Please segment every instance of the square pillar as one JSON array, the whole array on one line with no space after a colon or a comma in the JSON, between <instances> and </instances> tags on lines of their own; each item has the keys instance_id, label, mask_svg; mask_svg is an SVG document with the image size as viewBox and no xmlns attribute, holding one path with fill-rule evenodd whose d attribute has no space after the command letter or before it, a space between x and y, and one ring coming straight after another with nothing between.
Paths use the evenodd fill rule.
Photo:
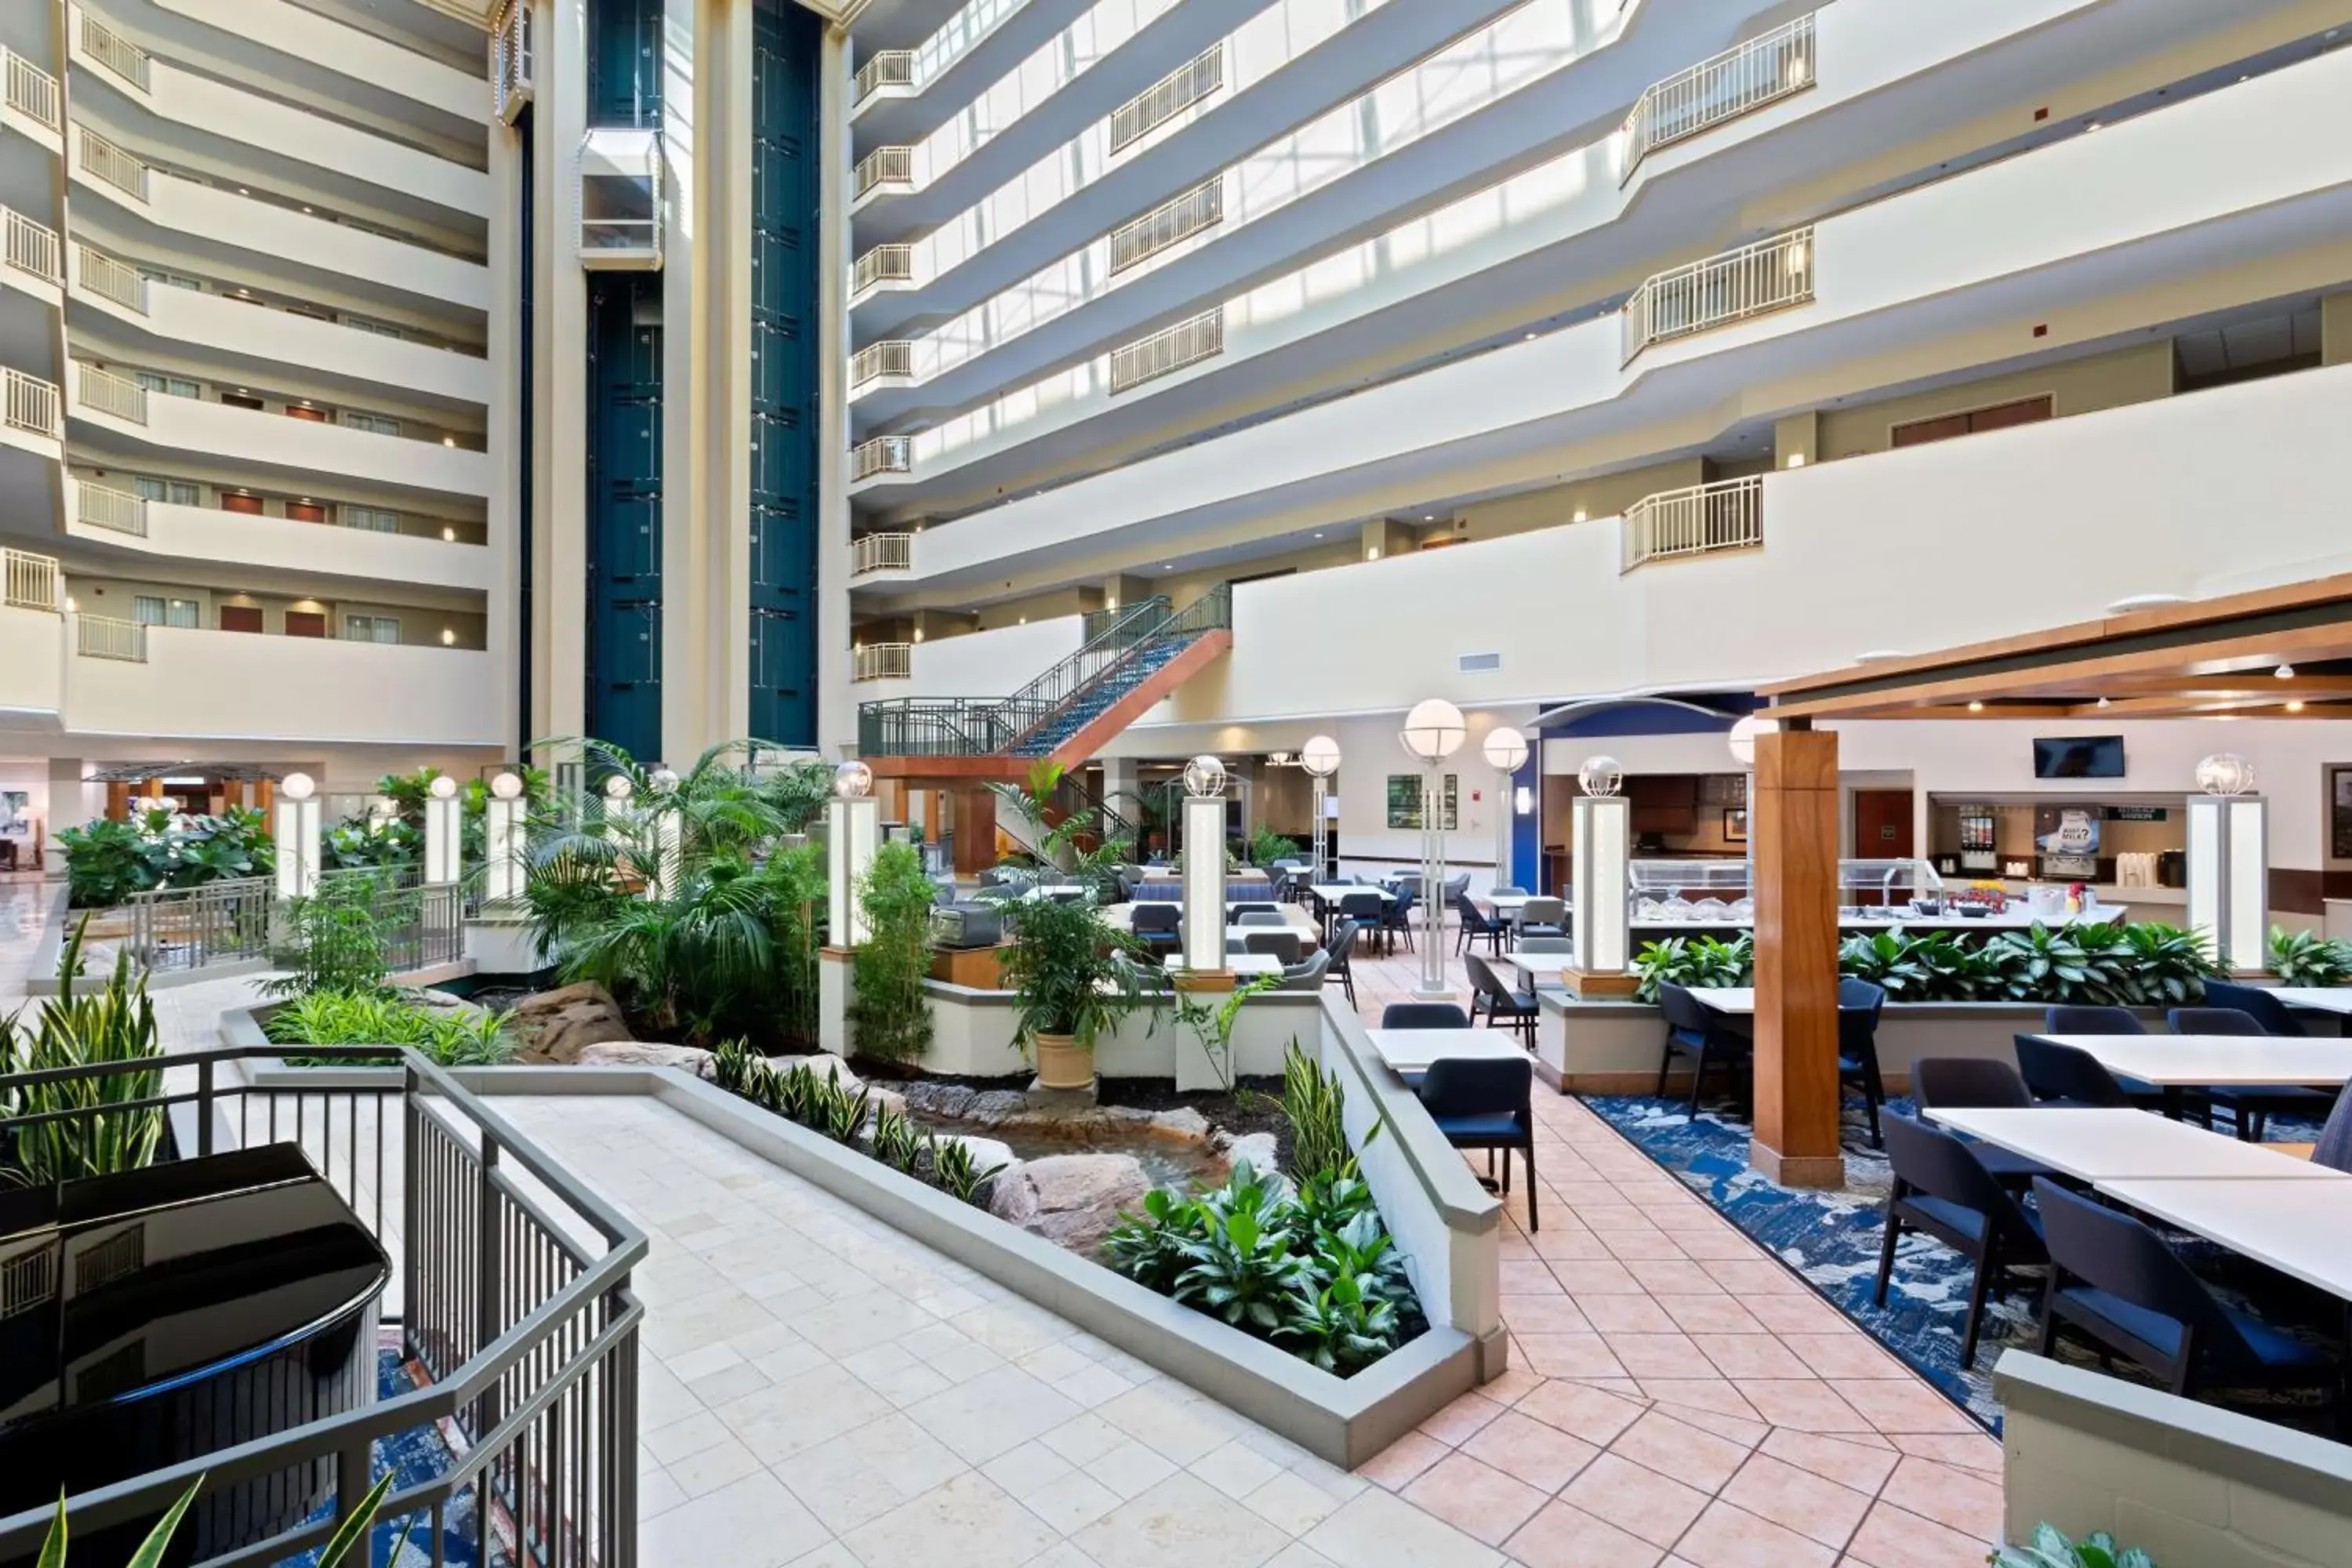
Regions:
<instances>
[{"instance_id":1,"label":"square pillar","mask_svg":"<svg viewBox=\"0 0 2352 1568\"><path fill-rule=\"evenodd\" d=\"M1225 801L1222 795L1209 798L1189 797L1183 801L1183 904L1181 917L1183 967L1192 973L1226 973Z\"/></svg>"},{"instance_id":2,"label":"square pillar","mask_svg":"<svg viewBox=\"0 0 2352 1568\"><path fill-rule=\"evenodd\" d=\"M276 805L277 894L282 900L306 899L317 893L322 866L321 826L322 803L313 796L280 798Z\"/></svg>"},{"instance_id":3,"label":"square pillar","mask_svg":"<svg viewBox=\"0 0 2352 1568\"><path fill-rule=\"evenodd\" d=\"M2208 940L2214 961L2236 977L2261 976L2266 973L2269 902L2267 885L2267 804L2262 795L2200 794L2187 797L2187 927Z\"/></svg>"},{"instance_id":4,"label":"square pillar","mask_svg":"<svg viewBox=\"0 0 2352 1568\"><path fill-rule=\"evenodd\" d=\"M1838 751L1834 732L1785 727L1758 734L1750 818L1756 883L1755 1124L1750 1163L1769 1179L1790 1186L1836 1187L1843 1184L1837 1055Z\"/></svg>"},{"instance_id":5,"label":"square pillar","mask_svg":"<svg viewBox=\"0 0 2352 1568\"><path fill-rule=\"evenodd\" d=\"M879 839L880 803L871 795L831 800L826 807L830 890L828 947L850 950L866 941L869 931L858 889L874 859Z\"/></svg>"},{"instance_id":6,"label":"square pillar","mask_svg":"<svg viewBox=\"0 0 2352 1568\"><path fill-rule=\"evenodd\" d=\"M457 882L462 876L462 804L457 798L435 795L425 800L424 811L425 881L436 885Z\"/></svg>"},{"instance_id":7,"label":"square pillar","mask_svg":"<svg viewBox=\"0 0 2352 1568\"><path fill-rule=\"evenodd\" d=\"M1573 851L1570 917L1574 968L1562 976L1568 990L1580 997L1619 998L1631 996L1639 983L1627 970L1631 959L1627 869L1631 846L1630 799L1621 795L1580 795L1572 801Z\"/></svg>"}]
</instances>

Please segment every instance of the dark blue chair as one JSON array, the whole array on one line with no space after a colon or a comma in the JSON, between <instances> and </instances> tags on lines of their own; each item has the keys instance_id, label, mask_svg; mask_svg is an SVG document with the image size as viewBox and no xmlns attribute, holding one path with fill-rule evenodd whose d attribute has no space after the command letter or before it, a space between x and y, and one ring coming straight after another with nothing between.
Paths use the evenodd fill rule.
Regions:
<instances>
[{"instance_id":1,"label":"dark blue chair","mask_svg":"<svg viewBox=\"0 0 2352 1568\"><path fill-rule=\"evenodd\" d=\"M2131 1108L2133 1101L2115 1077L2089 1052L2032 1035L2015 1035L2014 1047L2020 1076L2037 1102L2081 1107Z\"/></svg>"},{"instance_id":2,"label":"dark blue chair","mask_svg":"<svg viewBox=\"0 0 2352 1568\"><path fill-rule=\"evenodd\" d=\"M1522 1035L1532 1050L1540 1006L1532 992L1516 992L1499 977L1492 966L1474 952L1463 958L1472 988L1471 1016L1475 1025L1481 1008L1486 1010L1489 1026L1511 1027Z\"/></svg>"},{"instance_id":3,"label":"dark blue chair","mask_svg":"<svg viewBox=\"0 0 2352 1568\"><path fill-rule=\"evenodd\" d=\"M1928 1235L1973 1260L1975 1264L1960 1350L1962 1366L1972 1366L1989 1291L2011 1268L2046 1263L2048 1258L2034 1219L1953 1134L1909 1117L1891 1112L1885 1120L1884 1133L1893 1180L1873 1299L1884 1308L1900 1235L1906 1230Z\"/></svg>"},{"instance_id":4,"label":"dark blue chair","mask_svg":"<svg viewBox=\"0 0 2352 1568\"><path fill-rule=\"evenodd\" d=\"M1177 905L1170 903L1139 903L1132 908L1131 931L1145 946L1154 952L1173 951L1181 947L1181 910Z\"/></svg>"},{"instance_id":5,"label":"dark blue chair","mask_svg":"<svg viewBox=\"0 0 2352 1568\"><path fill-rule=\"evenodd\" d=\"M2204 985L2204 1007L2210 1009L2232 1009L2252 1016L2267 1035L2294 1037L2305 1033L2284 1004L2267 988L2210 979Z\"/></svg>"},{"instance_id":6,"label":"dark blue chair","mask_svg":"<svg viewBox=\"0 0 2352 1568\"><path fill-rule=\"evenodd\" d=\"M2315 1145L2311 1157L2313 1163L2352 1174L2352 1093L2339 1096L2336 1107L2327 1119Z\"/></svg>"},{"instance_id":7,"label":"dark blue chair","mask_svg":"<svg viewBox=\"0 0 2352 1568\"><path fill-rule=\"evenodd\" d=\"M1930 1058L1914 1061L1911 1076L1912 1093L1921 1110L1980 1108L2029 1109L2034 1105L2033 1096L2014 1066L1996 1059L1974 1058ZM1995 1145L1963 1138L1964 1146L1997 1181L2022 1191L2034 1177L2051 1177L2056 1173L2036 1161Z\"/></svg>"},{"instance_id":8,"label":"dark blue chair","mask_svg":"<svg viewBox=\"0 0 2352 1568\"><path fill-rule=\"evenodd\" d=\"M1518 1152L1525 1169L1528 1231L1538 1229L1537 1186L1533 1168L1534 1125L1531 1106L1532 1061L1505 1058L1439 1058L1431 1062L1418 1088L1419 1100L1440 1132L1454 1148L1487 1150L1491 1173L1495 1150L1503 1151L1500 1190L1507 1198L1510 1189L1510 1153ZM1401 1004L1389 1008L1390 1015L1405 1006L1440 1006L1444 1004Z\"/></svg>"},{"instance_id":9,"label":"dark blue chair","mask_svg":"<svg viewBox=\"0 0 2352 1568\"><path fill-rule=\"evenodd\" d=\"M1352 977L1352 955L1360 928L1355 921L1343 918L1334 927L1324 950L1330 955L1326 970L1326 981L1339 983L1351 1008L1357 1004Z\"/></svg>"},{"instance_id":10,"label":"dark blue chair","mask_svg":"<svg viewBox=\"0 0 2352 1568\"><path fill-rule=\"evenodd\" d=\"M1380 1026L1383 1028L1416 1029L1438 1028L1468 1029L1473 1026L1470 1017L1459 1005L1448 1002L1405 1002L1389 1004L1384 1007Z\"/></svg>"},{"instance_id":11,"label":"dark blue chair","mask_svg":"<svg viewBox=\"0 0 2352 1568\"><path fill-rule=\"evenodd\" d=\"M1401 937L1407 952L1412 951L1412 911L1419 906L1420 889L1417 882L1403 882L1396 886L1394 898L1381 911L1381 931L1391 948Z\"/></svg>"},{"instance_id":12,"label":"dark blue chair","mask_svg":"<svg viewBox=\"0 0 2352 1568\"><path fill-rule=\"evenodd\" d=\"M1874 984L1850 976L1840 979L1838 996L1839 1073L1841 1086L1850 1082L1858 1086L1864 1099L1873 1148L1884 1148L1879 1112L1885 1097L1874 1037L1886 997L1886 991Z\"/></svg>"},{"instance_id":13,"label":"dark blue chair","mask_svg":"<svg viewBox=\"0 0 2352 1568\"><path fill-rule=\"evenodd\" d=\"M1354 921L1360 931L1378 931L1384 915L1387 901L1376 891L1344 894L1339 901L1338 911L1339 918Z\"/></svg>"},{"instance_id":14,"label":"dark blue chair","mask_svg":"<svg viewBox=\"0 0 2352 1568\"><path fill-rule=\"evenodd\" d=\"M2191 1398L2201 1389L2322 1389L2341 1408L2342 1368L2332 1357L2220 1302L2155 1231L2139 1220L2044 1181L2033 1184L2051 1266L2043 1310L2040 1351L2046 1358L2054 1351L2062 1328L2072 1328L2096 1344L2103 1359L2119 1353L2163 1379L2176 1395Z\"/></svg>"},{"instance_id":15,"label":"dark blue chair","mask_svg":"<svg viewBox=\"0 0 2352 1568\"><path fill-rule=\"evenodd\" d=\"M1660 1006L1667 1027L1656 1093L1663 1098L1673 1060L1678 1049L1696 1057L1689 1112L1696 1117L1710 1058L1728 1065L1752 1054L1753 1038L1730 1028L1725 1016L1697 1002L1685 986L1664 981L1659 987Z\"/></svg>"},{"instance_id":16,"label":"dark blue chair","mask_svg":"<svg viewBox=\"0 0 2352 1568\"><path fill-rule=\"evenodd\" d=\"M2213 1107L2230 1110L2240 1140L2261 1142L2270 1115L2275 1114L2298 1116L2325 1122L2337 1098L2336 1091L2308 1088L2212 1086L2203 1091ZM2170 1009L2167 1020L2175 1034L2268 1037L2272 1033L2252 1012L2225 1005ZM2252 987L2237 988L2253 994Z\"/></svg>"},{"instance_id":17,"label":"dark blue chair","mask_svg":"<svg viewBox=\"0 0 2352 1568\"><path fill-rule=\"evenodd\" d=\"M2149 1032L2129 1008L2113 1005L2054 1005L2045 1009L2045 1032L2053 1035L2145 1036ZM2151 1083L2110 1073L2109 1077L2126 1096L2126 1103L2143 1109L2171 1114L2183 1104L2206 1125L2210 1126L2210 1100L2204 1091L2177 1091L2177 1100ZM2027 1070L2025 1076L2031 1084L2035 1075Z\"/></svg>"},{"instance_id":18,"label":"dark blue chair","mask_svg":"<svg viewBox=\"0 0 2352 1568\"><path fill-rule=\"evenodd\" d=\"M1497 955L1502 950L1502 939L1509 929L1508 922L1484 915L1465 891L1454 896L1453 901L1458 924L1457 954L1461 953L1467 945L1480 940L1486 941Z\"/></svg>"}]
</instances>

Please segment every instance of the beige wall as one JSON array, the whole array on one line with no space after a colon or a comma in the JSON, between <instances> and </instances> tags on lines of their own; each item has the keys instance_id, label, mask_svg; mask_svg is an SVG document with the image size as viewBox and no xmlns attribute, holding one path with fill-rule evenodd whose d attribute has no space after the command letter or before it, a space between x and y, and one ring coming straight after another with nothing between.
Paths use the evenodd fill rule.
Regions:
<instances>
[{"instance_id":1,"label":"beige wall","mask_svg":"<svg viewBox=\"0 0 2352 1568\"><path fill-rule=\"evenodd\" d=\"M486 618L482 613L350 598L329 599L239 592L142 579L75 574L67 577L66 591L82 614L130 621L135 618L134 598L142 595L196 602L199 629L219 629L219 610L226 605L261 607L267 635L283 635L288 610L326 614L331 637L342 638L347 615L390 616L399 618L403 646L480 649L486 645ZM456 642L444 645L441 633L446 629L456 633Z\"/></svg>"},{"instance_id":2,"label":"beige wall","mask_svg":"<svg viewBox=\"0 0 2352 1568\"><path fill-rule=\"evenodd\" d=\"M2127 349L2008 375L1992 377L1855 406L1823 409L1820 416L1821 457L1832 459L1885 451L1892 447L1891 429L1895 426L2048 395L2052 397L2053 416L2060 418L2172 395L2174 389L2174 353L2168 337Z\"/></svg>"}]
</instances>

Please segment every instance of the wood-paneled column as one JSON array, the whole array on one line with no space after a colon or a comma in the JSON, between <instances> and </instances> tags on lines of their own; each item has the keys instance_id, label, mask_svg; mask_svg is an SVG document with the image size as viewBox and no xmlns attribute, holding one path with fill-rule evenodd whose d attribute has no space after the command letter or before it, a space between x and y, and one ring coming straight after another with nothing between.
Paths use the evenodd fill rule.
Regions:
<instances>
[{"instance_id":1,"label":"wood-paneled column","mask_svg":"<svg viewBox=\"0 0 2352 1568\"><path fill-rule=\"evenodd\" d=\"M1836 1187L1843 1184L1837 1056L1838 752L1834 732L1790 728L1758 735L1751 819L1756 879L1755 1125L1750 1164L1776 1182L1790 1186Z\"/></svg>"}]
</instances>

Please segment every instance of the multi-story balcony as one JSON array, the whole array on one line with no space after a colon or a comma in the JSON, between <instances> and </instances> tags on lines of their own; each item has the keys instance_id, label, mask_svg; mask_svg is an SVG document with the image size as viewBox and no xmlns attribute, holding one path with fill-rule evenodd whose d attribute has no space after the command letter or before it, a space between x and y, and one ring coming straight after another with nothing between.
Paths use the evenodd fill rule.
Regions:
<instances>
[{"instance_id":1,"label":"multi-story balcony","mask_svg":"<svg viewBox=\"0 0 2352 1568\"><path fill-rule=\"evenodd\" d=\"M0 289L22 291L53 309L62 303L61 243L56 231L12 209L0 209Z\"/></svg>"},{"instance_id":2,"label":"multi-story balcony","mask_svg":"<svg viewBox=\"0 0 2352 1568\"><path fill-rule=\"evenodd\" d=\"M938 11L909 10L905 20L886 16L861 21L857 32L861 54L850 83L852 125L862 144L894 139L914 140L973 104L974 98L1009 76L1027 76L1040 57L1076 55L1075 27L1091 16L1085 0L968 0L927 35L913 35L907 26L937 18ZM1104 0L1095 10L1143 5L1158 10L1171 0Z\"/></svg>"},{"instance_id":3,"label":"multi-story balcony","mask_svg":"<svg viewBox=\"0 0 2352 1568\"><path fill-rule=\"evenodd\" d=\"M0 444L9 445L54 460L61 457L63 425L60 389L54 384L12 367L0 367Z\"/></svg>"},{"instance_id":4,"label":"multi-story balcony","mask_svg":"<svg viewBox=\"0 0 2352 1568\"><path fill-rule=\"evenodd\" d=\"M351 110L455 136L480 135L491 110L481 72L457 69L441 59L292 0L237 0L232 5L149 4L142 0L70 0L69 27L79 34L77 65L87 56L107 64L89 44L88 27L94 22L143 54L214 60L268 79L275 94L337 114Z\"/></svg>"},{"instance_id":5,"label":"multi-story balcony","mask_svg":"<svg viewBox=\"0 0 2352 1568\"><path fill-rule=\"evenodd\" d=\"M261 515L218 507L152 500L101 480L73 479L67 532L75 538L162 559L253 566L306 576L481 592L493 586L493 555L480 544L436 537Z\"/></svg>"},{"instance_id":6,"label":"multi-story balcony","mask_svg":"<svg viewBox=\"0 0 2352 1568\"><path fill-rule=\"evenodd\" d=\"M63 90L54 75L23 55L0 45L0 129L28 138L53 154L63 150Z\"/></svg>"},{"instance_id":7,"label":"multi-story balcony","mask_svg":"<svg viewBox=\"0 0 2352 1568\"><path fill-rule=\"evenodd\" d=\"M852 542L852 574L860 577L885 572L903 572L911 568L914 535L910 532L892 531L860 535Z\"/></svg>"}]
</instances>

